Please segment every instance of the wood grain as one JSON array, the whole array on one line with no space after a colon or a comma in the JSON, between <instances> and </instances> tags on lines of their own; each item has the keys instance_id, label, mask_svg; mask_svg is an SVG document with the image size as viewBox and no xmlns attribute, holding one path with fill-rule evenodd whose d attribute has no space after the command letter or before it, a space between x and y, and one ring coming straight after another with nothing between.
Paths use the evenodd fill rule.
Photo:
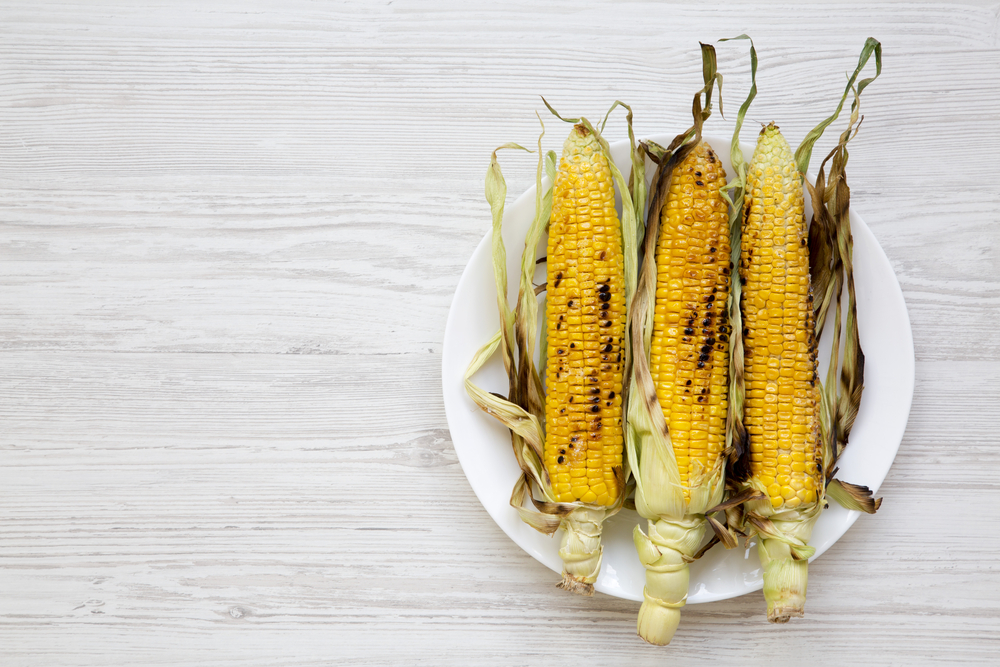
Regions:
<instances>
[{"instance_id":1,"label":"wood grain","mask_svg":"<svg viewBox=\"0 0 1000 667\"><path fill-rule=\"evenodd\" d=\"M1000 527L990 508L1000 468L993 423L1000 415L1000 187L992 175L1000 140L1000 10L996 4L924 2L798 4L508 3L501 8L458 3L171 2L11 2L0 7L0 586L0 663L6 665L355 665L720 664L991 664L1000 648ZM599 118L615 98L633 104L639 134L673 133L687 126L691 95L701 80L696 41L751 33L761 57L759 91L743 140L751 140L755 122L777 121L793 144L831 111L866 35L882 39L886 69L863 97L865 120L850 159L853 200L896 269L909 308L917 355L917 382L910 422L875 517L864 517L812 567L808 618L780 627L767 627L758 595L688 608L672 647L648 648L634 636L635 604L605 596L577 599L554 589L555 576L509 541L477 502L452 450L440 390L441 341L452 293L472 251L490 225L482 182L491 149L507 141L535 142L542 94L562 111ZM727 117L714 116L707 131L726 135L749 82L746 44L718 44ZM533 158L506 154L502 161L512 196L533 183ZM559 146L565 128L546 117L547 146ZM624 137L623 120L615 116L607 135Z\"/></svg>"}]
</instances>

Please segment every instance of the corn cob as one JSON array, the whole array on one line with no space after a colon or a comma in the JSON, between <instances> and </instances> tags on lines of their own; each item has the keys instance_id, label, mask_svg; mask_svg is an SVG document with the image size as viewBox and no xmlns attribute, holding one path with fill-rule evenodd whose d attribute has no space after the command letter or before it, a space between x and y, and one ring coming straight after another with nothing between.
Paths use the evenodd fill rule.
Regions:
<instances>
[{"instance_id":1,"label":"corn cob","mask_svg":"<svg viewBox=\"0 0 1000 667\"><path fill-rule=\"evenodd\" d=\"M565 143L554 187L547 256L547 348L544 461L556 500L563 503L584 503L567 517L561 552L566 566L562 587L582 593L596 580L601 560L600 529L607 507L614 505L623 491L621 475L623 443L622 410L623 352L626 312L621 229L615 209L615 195L610 167L595 136L583 125L575 125Z\"/></svg>"},{"instance_id":2,"label":"corn cob","mask_svg":"<svg viewBox=\"0 0 1000 667\"><path fill-rule=\"evenodd\" d=\"M746 392L744 420L749 439L751 477L747 484L767 496L750 504L747 510L771 521L757 526L761 536L759 551L764 568L764 590L771 622L784 622L802 614L806 591L809 548L807 543L822 504L824 487L822 453L819 441L819 389L817 385L817 355L809 269L809 252L804 214L802 179L787 142L773 123L763 129L749 167L740 269L743 286L742 306Z\"/></svg>"},{"instance_id":3,"label":"corn cob","mask_svg":"<svg viewBox=\"0 0 1000 667\"><path fill-rule=\"evenodd\" d=\"M726 183L726 174L708 143L702 142L675 169L670 191L663 210L656 255L657 285L650 359L650 367L660 405L667 423L682 485L689 486L691 474L714 468L724 448L727 395L728 335L726 305L729 283L728 265L730 249L727 206L719 191ZM685 498L689 500L690 492L685 488Z\"/></svg>"},{"instance_id":4,"label":"corn cob","mask_svg":"<svg viewBox=\"0 0 1000 667\"><path fill-rule=\"evenodd\" d=\"M641 561L647 569L643 603L638 616L638 634L647 641L661 645L669 643L679 623L680 609L686 602L689 580L688 562L695 554L705 533L705 510L721 501L721 457L725 442L728 380L728 346L727 304L730 270L730 240L728 206L719 189L726 185L726 173L708 143L700 142L673 170L661 217L656 253L656 287L650 353L650 371L670 437L682 496L671 511L647 509L657 495L667 496L678 491L670 488L649 489L636 501L642 515L649 519L648 536L637 529L634 536Z\"/></svg>"}]
</instances>

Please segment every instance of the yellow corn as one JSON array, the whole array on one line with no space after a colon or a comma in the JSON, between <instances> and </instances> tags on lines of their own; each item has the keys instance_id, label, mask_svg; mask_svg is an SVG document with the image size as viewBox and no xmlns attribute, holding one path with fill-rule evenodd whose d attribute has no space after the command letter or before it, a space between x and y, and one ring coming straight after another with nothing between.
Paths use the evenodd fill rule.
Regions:
<instances>
[{"instance_id":1,"label":"yellow corn","mask_svg":"<svg viewBox=\"0 0 1000 667\"><path fill-rule=\"evenodd\" d=\"M728 382L728 322L726 309L730 272L730 240L728 224L728 205L719 190L726 184L725 170L708 144L701 141L686 158L674 168L669 192L661 216L661 226L656 249L657 285L650 357L651 372L670 435L682 483L685 487L715 465L724 448Z\"/></svg>"},{"instance_id":2,"label":"yellow corn","mask_svg":"<svg viewBox=\"0 0 1000 667\"><path fill-rule=\"evenodd\" d=\"M743 313L746 391L745 422L750 441L751 473L766 491L774 511L804 509L815 503L822 489L821 454L818 441L819 393L816 380L817 363L802 182L788 144L773 123L762 130L748 173L746 214L743 235L740 271L743 287Z\"/></svg>"},{"instance_id":3,"label":"yellow corn","mask_svg":"<svg viewBox=\"0 0 1000 667\"><path fill-rule=\"evenodd\" d=\"M566 140L554 188L547 257L547 302L546 435L544 460L558 502L578 501L605 506L612 505L620 493L614 469L622 465L622 350L626 320L621 232L615 208L613 181L608 164L595 137L582 125L576 125Z\"/></svg>"}]
</instances>

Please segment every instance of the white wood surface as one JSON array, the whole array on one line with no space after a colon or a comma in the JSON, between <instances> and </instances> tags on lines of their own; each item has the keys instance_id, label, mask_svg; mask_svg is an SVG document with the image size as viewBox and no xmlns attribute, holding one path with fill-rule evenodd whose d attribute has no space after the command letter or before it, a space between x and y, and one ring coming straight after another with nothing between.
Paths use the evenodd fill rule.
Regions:
<instances>
[{"instance_id":1,"label":"white wood surface","mask_svg":"<svg viewBox=\"0 0 1000 667\"><path fill-rule=\"evenodd\" d=\"M1000 189L996 175L1000 130L1000 5L927 2L819 4L492 3L140 2L6 0L0 14L0 665L590 665L997 664L1000 639L1000 524L994 511L1000 455L995 422L1000 416ZM633 635L636 604L609 597L575 598L553 588L555 576L512 544L477 503L452 450L440 393L441 338L451 296L468 257L490 224L482 182L491 149L507 141L534 142L541 93L567 113L599 117L614 98L633 104L638 133L675 132L688 125L690 96L701 83L697 43L744 33L754 36L762 63L752 121L777 120L793 144L832 108L866 35L882 39L885 73L864 95L865 120L849 165L855 203L888 254L908 301L916 346L917 383L910 423L875 517L864 517L811 570L807 618L777 628L765 624L759 596L688 607L674 643L663 650L644 645ZM749 86L745 42L718 46L730 114ZM504 163L512 195L533 180L533 161L508 154ZM624 136L619 116L607 135ZM716 133L732 126L715 116Z\"/></svg>"}]
</instances>

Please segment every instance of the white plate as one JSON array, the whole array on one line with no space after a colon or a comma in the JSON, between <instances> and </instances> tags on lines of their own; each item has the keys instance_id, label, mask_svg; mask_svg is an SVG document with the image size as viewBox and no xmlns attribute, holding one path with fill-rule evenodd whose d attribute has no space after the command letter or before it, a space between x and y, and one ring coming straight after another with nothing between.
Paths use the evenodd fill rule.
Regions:
<instances>
[{"instance_id":1,"label":"white plate","mask_svg":"<svg viewBox=\"0 0 1000 667\"><path fill-rule=\"evenodd\" d=\"M464 391L463 375L474 353L499 327L490 249L491 234L487 234L475 251L460 279L447 321L443 349L443 389L446 412L456 453L474 491L492 518L517 545L557 573L561 571L557 537L545 536L523 523L509 504L511 490L520 473L513 454L509 433L498 421L479 410ZM910 408L914 384L914 355L910 325L902 293L887 257L862 219L851 211L860 336L866 359L864 395L850 443L839 462L839 478L877 490L888 472L903 435ZM717 546L692 565L688 603L694 604L736 597L762 588L762 572L755 548L727 550ZM603 566L595 587L600 592L640 602L645 576L632 542L633 525L642 521L634 511L624 510L605 523ZM534 213L534 187L507 206L503 225L511 303L516 297L519 264L526 234ZM818 520L811 542L818 557L841 537L860 515L832 503ZM508 387L498 355L475 376L479 386L506 395ZM612 144L612 155L624 174L629 172L628 144L624 141ZM733 172L728 157L729 140L707 136L731 177ZM742 146L747 160L752 156L752 146ZM652 137L666 145L671 136ZM821 356L821 369L825 369L828 357ZM807 196L807 219L812 213Z\"/></svg>"}]
</instances>

